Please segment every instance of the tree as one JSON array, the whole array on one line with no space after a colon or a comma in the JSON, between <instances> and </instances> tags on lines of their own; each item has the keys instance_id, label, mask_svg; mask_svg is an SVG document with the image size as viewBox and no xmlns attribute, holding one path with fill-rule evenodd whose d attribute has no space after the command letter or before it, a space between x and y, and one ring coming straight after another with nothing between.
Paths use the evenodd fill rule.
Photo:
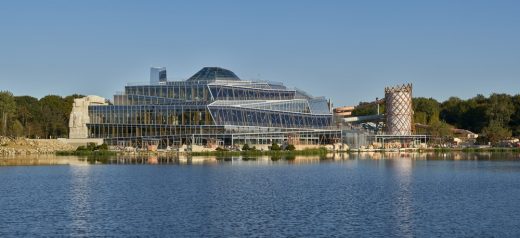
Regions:
<instances>
[{"instance_id":1,"label":"tree","mask_svg":"<svg viewBox=\"0 0 520 238\"><path fill-rule=\"evenodd\" d=\"M457 126L455 127L459 127L458 121L459 122L460 122L461 114L465 112L464 111L461 104L462 104L462 100L460 98L454 97L450 97L449 99L441 104L440 119L448 123Z\"/></svg>"},{"instance_id":2,"label":"tree","mask_svg":"<svg viewBox=\"0 0 520 238\"><path fill-rule=\"evenodd\" d=\"M242 148L242 151L247 151L251 150L251 149L248 144L244 144Z\"/></svg>"},{"instance_id":3,"label":"tree","mask_svg":"<svg viewBox=\"0 0 520 238\"><path fill-rule=\"evenodd\" d=\"M512 98L512 103L514 108L514 112L511 116L509 124L510 129L511 128L513 136L520 136L520 94L518 94L513 97Z\"/></svg>"},{"instance_id":4,"label":"tree","mask_svg":"<svg viewBox=\"0 0 520 238\"><path fill-rule=\"evenodd\" d=\"M352 115L355 116L376 115L377 113L377 104L375 103L364 102L360 102L354 109L352 112ZM385 112L385 108L384 104L381 104L380 107L380 114L382 114Z\"/></svg>"},{"instance_id":5,"label":"tree","mask_svg":"<svg viewBox=\"0 0 520 238\"><path fill-rule=\"evenodd\" d=\"M435 121L439 121L440 104L435 99L431 98L424 98L420 97L418 98L414 98L413 101L414 118L414 122L425 124L429 124Z\"/></svg>"},{"instance_id":6,"label":"tree","mask_svg":"<svg viewBox=\"0 0 520 238\"><path fill-rule=\"evenodd\" d=\"M490 122L498 123L501 127L505 126L510 123L511 116L514 113L515 109L510 96L505 94L492 94L489 99L489 104L490 104L487 108L486 113L488 117Z\"/></svg>"},{"instance_id":7,"label":"tree","mask_svg":"<svg viewBox=\"0 0 520 238\"><path fill-rule=\"evenodd\" d=\"M453 135L451 128L451 126L444 122L438 121L433 121L428 129L429 134L434 137L441 138L446 138Z\"/></svg>"},{"instance_id":8,"label":"tree","mask_svg":"<svg viewBox=\"0 0 520 238\"><path fill-rule=\"evenodd\" d=\"M16 112L16 105L13 94L11 92L7 91L0 91L0 115L1 119L0 123L2 128L1 131L2 135L7 135L8 133L8 126L9 128L8 122L11 122L15 112Z\"/></svg>"},{"instance_id":9,"label":"tree","mask_svg":"<svg viewBox=\"0 0 520 238\"><path fill-rule=\"evenodd\" d=\"M281 149L281 147L276 143L272 143L271 148L270 146L270 150L275 151L280 151Z\"/></svg>"},{"instance_id":10,"label":"tree","mask_svg":"<svg viewBox=\"0 0 520 238\"><path fill-rule=\"evenodd\" d=\"M459 128L463 128L475 132L479 132L488 124L488 120L485 112L488 106L488 101L485 97L481 95L477 95L477 96L471 99L461 102L462 106L465 110L461 115L459 119L458 126Z\"/></svg>"},{"instance_id":11,"label":"tree","mask_svg":"<svg viewBox=\"0 0 520 238\"><path fill-rule=\"evenodd\" d=\"M503 127L501 122L496 121L491 121L489 125L484 128L482 132L483 136L490 142L493 144L495 144L501 141L502 140L507 139L511 137L511 131L508 129Z\"/></svg>"},{"instance_id":12,"label":"tree","mask_svg":"<svg viewBox=\"0 0 520 238\"><path fill-rule=\"evenodd\" d=\"M20 137L24 136L24 128L21 122L15 119L12 125L11 131L11 135L18 137Z\"/></svg>"},{"instance_id":13,"label":"tree","mask_svg":"<svg viewBox=\"0 0 520 238\"><path fill-rule=\"evenodd\" d=\"M55 95L49 95L42 98L39 102L42 114L42 119L41 117L42 124L46 138L51 137L65 136L68 132L68 120L70 111L66 111L69 107L66 102L62 97Z\"/></svg>"},{"instance_id":14,"label":"tree","mask_svg":"<svg viewBox=\"0 0 520 238\"><path fill-rule=\"evenodd\" d=\"M449 99L441 104L440 119L458 128L466 129L475 132L481 132L482 128L487 125L489 120L487 116L486 111L489 106L489 100L482 95L477 95L476 97L466 100L462 100L458 98L454 97L449 98Z\"/></svg>"},{"instance_id":15,"label":"tree","mask_svg":"<svg viewBox=\"0 0 520 238\"><path fill-rule=\"evenodd\" d=\"M294 151L296 149L294 145L292 144L288 144L286 148L286 150L290 151Z\"/></svg>"},{"instance_id":16,"label":"tree","mask_svg":"<svg viewBox=\"0 0 520 238\"><path fill-rule=\"evenodd\" d=\"M30 137L45 137L42 135L41 124L38 122L41 118L41 111L39 105L38 99L30 96L16 96L15 98L17 110L17 114L16 116L18 121L22 124L24 131L23 135Z\"/></svg>"}]
</instances>

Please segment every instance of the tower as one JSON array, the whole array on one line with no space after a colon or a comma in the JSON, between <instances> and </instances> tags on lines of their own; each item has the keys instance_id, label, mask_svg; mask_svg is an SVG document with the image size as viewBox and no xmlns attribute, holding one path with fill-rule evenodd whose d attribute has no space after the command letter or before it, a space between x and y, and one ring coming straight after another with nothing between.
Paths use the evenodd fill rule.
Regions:
<instances>
[{"instance_id":1,"label":"tower","mask_svg":"<svg viewBox=\"0 0 520 238\"><path fill-rule=\"evenodd\" d=\"M399 86L385 88L386 114L386 130L387 134L394 135L411 135L412 129L413 110L412 105L412 84L403 85Z\"/></svg>"}]
</instances>

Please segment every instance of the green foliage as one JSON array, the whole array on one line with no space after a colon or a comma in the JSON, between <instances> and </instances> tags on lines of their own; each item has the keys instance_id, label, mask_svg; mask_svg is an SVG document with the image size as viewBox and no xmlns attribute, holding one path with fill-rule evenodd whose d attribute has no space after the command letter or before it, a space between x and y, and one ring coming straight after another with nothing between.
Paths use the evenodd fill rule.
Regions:
<instances>
[{"instance_id":1,"label":"green foliage","mask_svg":"<svg viewBox=\"0 0 520 238\"><path fill-rule=\"evenodd\" d=\"M51 137L66 137L68 133L68 122L70 111L67 111L68 105L62 97L55 95L48 95L39 100L42 111L42 123L44 134L46 138Z\"/></svg>"},{"instance_id":2,"label":"green foliage","mask_svg":"<svg viewBox=\"0 0 520 238\"><path fill-rule=\"evenodd\" d=\"M223 152L228 151L230 151L228 149L220 147L218 147L217 146L216 151L225 151Z\"/></svg>"},{"instance_id":3,"label":"green foliage","mask_svg":"<svg viewBox=\"0 0 520 238\"><path fill-rule=\"evenodd\" d=\"M57 150L56 155L63 156L68 156L72 155L79 156L95 156L93 157L102 156L112 156L117 155L117 152L115 151L101 150L92 151L86 150L78 150L74 151L58 151Z\"/></svg>"},{"instance_id":4,"label":"green foliage","mask_svg":"<svg viewBox=\"0 0 520 238\"><path fill-rule=\"evenodd\" d=\"M244 144L242 148L242 151L249 151L251 149L248 144Z\"/></svg>"},{"instance_id":5,"label":"green foliage","mask_svg":"<svg viewBox=\"0 0 520 238\"><path fill-rule=\"evenodd\" d=\"M513 136L520 136L520 95L515 95L512 99L511 101L514 108L514 112L511 116L509 124L510 129L511 128Z\"/></svg>"},{"instance_id":6,"label":"green foliage","mask_svg":"<svg viewBox=\"0 0 520 238\"><path fill-rule=\"evenodd\" d=\"M97 146L96 144L91 142L92 143L87 143L86 149L92 151L96 150Z\"/></svg>"},{"instance_id":7,"label":"green foliage","mask_svg":"<svg viewBox=\"0 0 520 238\"><path fill-rule=\"evenodd\" d=\"M358 106L356 106L352 113L353 116L357 116L376 115L377 113L377 105L376 103L360 102ZM384 104L380 104L380 114L382 114L385 112L385 108Z\"/></svg>"},{"instance_id":8,"label":"green foliage","mask_svg":"<svg viewBox=\"0 0 520 238\"><path fill-rule=\"evenodd\" d=\"M296 149L294 145L292 144L288 144L286 148L286 150L290 151L294 151Z\"/></svg>"},{"instance_id":9,"label":"green foliage","mask_svg":"<svg viewBox=\"0 0 520 238\"><path fill-rule=\"evenodd\" d=\"M108 145L105 143L101 144L103 145L98 146L98 150L108 150Z\"/></svg>"},{"instance_id":10,"label":"green foliage","mask_svg":"<svg viewBox=\"0 0 520 238\"><path fill-rule=\"evenodd\" d=\"M84 146L78 146L76 150L77 151L85 151L88 149Z\"/></svg>"},{"instance_id":11,"label":"green foliage","mask_svg":"<svg viewBox=\"0 0 520 238\"><path fill-rule=\"evenodd\" d=\"M295 151L283 150L274 150L262 151L258 150L250 151L230 151L223 149L219 149L219 146L216 151L211 152L207 151L203 152L191 152L190 155L195 156L219 156L225 158L228 156L240 156L240 155L249 157L266 155L274 157L288 156L301 155L326 155L328 152L326 148L322 147L315 149L293 150Z\"/></svg>"},{"instance_id":12,"label":"green foliage","mask_svg":"<svg viewBox=\"0 0 520 238\"><path fill-rule=\"evenodd\" d=\"M481 95L477 95L476 97L464 101L458 98L452 97L448 100L442 103L441 106L440 119L458 128L466 129L477 133L481 132L482 128L487 124L486 108L488 107L488 101L485 97Z\"/></svg>"},{"instance_id":13,"label":"green foliage","mask_svg":"<svg viewBox=\"0 0 520 238\"><path fill-rule=\"evenodd\" d=\"M40 121L42 117L41 109L38 99L30 96L17 96L15 98L17 110L17 114L16 116L18 121L20 121L23 127L24 136L33 138L38 137L44 137L42 127Z\"/></svg>"},{"instance_id":14,"label":"green foliage","mask_svg":"<svg viewBox=\"0 0 520 238\"><path fill-rule=\"evenodd\" d=\"M21 122L17 120L14 120L12 123L11 131L11 135L18 137L20 137L24 136L24 128Z\"/></svg>"},{"instance_id":15,"label":"green foliage","mask_svg":"<svg viewBox=\"0 0 520 238\"><path fill-rule=\"evenodd\" d=\"M96 145L96 143L87 143L87 145L85 146L80 146L75 150L78 151L107 151L108 149L108 145L104 143L101 145Z\"/></svg>"},{"instance_id":16,"label":"green foliage","mask_svg":"<svg viewBox=\"0 0 520 238\"><path fill-rule=\"evenodd\" d=\"M5 91L0 91L0 135L29 137L34 138L49 138L66 137L68 134L68 126L69 116L72 108L73 100L76 98L83 97L83 95L74 94L64 98L56 95L49 95L39 99L29 96L13 96L12 93Z\"/></svg>"},{"instance_id":17,"label":"green foliage","mask_svg":"<svg viewBox=\"0 0 520 238\"><path fill-rule=\"evenodd\" d=\"M440 106L439 102L432 98L424 98L420 97L418 98L414 98L413 101L414 118L414 122L423 124L427 125L437 121L439 120Z\"/></svg>"},{"instance_id":18,"label":"green foliage","mask_svg":"<svg viewBox=\"0 0 520 238\"><path fill-rule=\"evenodd\" d=\"M504 94L492 94L489 99L489 105L486 109L486 114L490 121L497 124L501 126L507 125L510 121L511 117L515 111L514 112L515 108L512 102L512 98L508 95Z\"/></svg>"},{"instance_id":19,"label":"green foliage","mask_svg":"<svg viewBox=\"0 0 520 238\"><path fill-rule=\"evenodd\" d=\"M511 132L508 128L503 127L502 123L498 121L491 121L489 125L484 128L482 132L484 138L485 138L494 145L500 141L501 140L507 139L511 137L512 133Z\"/></svg>"},{"instance_id":20,"label":"green foliage","mask_svg":"<svg viewBox=\"0 0 520 238\"><path fill-rule=\"evenodd\" d=\"M277 143L273 143L270 147L270 150L275 151L280 151L281 149L281 148Z\"/></svg>"},{"instance_id":21,"label":"green foliage","mask_svg":"<svg viewBox=\"0 0 520 238\"><path fill-rule=\"evenodd\" d=\"M414 122L429 126L425 127L417 128L417 133L427 133L435 136L442 137L450 136L451 132L450 127L465 129L477 133L481 133L484 135L478 140L484 143L490 141L494 143L499 140L513 136L520 137L520 95L511 96L506 94L493 94L488 97L481 95L465 100L456 97L452 97L441 103L431 98L413 98ZM371 115L376 114L376 104L361 102L354 110L352 114L356 116L363 115ZM384 113L384 107L381 107L381 113Z\"/></svg>"},{"instance_id":22,"label":"green foliage","mask_svg":"<svg viewBox=\"0 0 520 238\"><path fill-rule=\"evenodd\" d=\"M7 91L0 91L0 127L1 125L0 131L0 135L12 135L12 133L8 130L12 128L12 118L14 117L16 110L16 103L14 97L12 93Z\"/></svg>"},{"instance_id":23,"label":"green foliage","mask_svg":"<svg viewBox=\"0 0 520 238\"><path fill-rule=\"evenodd\" d=\"M452 134L451 126L444 122L441 122L437 120L430 123L430 127L428 129L428 133L434 137L441 138L445 138L453 135Z\"/></svg>"},{"instance_id":24,"label":"green foliage","mask_svg":"<svg viewBox=\"0 0 520 238\"><path fill-rule=\"evenodd\" d=\"M251 147L247 144L244 144L242 148L242 151L254 151L258 150L256 148L256 146Z\"/></svg>"},{"instance_id":25,"label":"green foliage","mask_svg":"<svg viewBox=\"0 0 520 238\"><path fill-rule=\"evenodd\" d=\"M478 133L480 133L485 126L489 123L489 114L487 111L490 106L489 100L482 95L477 95L476 97L466 100L462 100L458 98L453 97L446 101L441 104L440 119L458 128L465 129Z\"/></svg>"}]
</instances>

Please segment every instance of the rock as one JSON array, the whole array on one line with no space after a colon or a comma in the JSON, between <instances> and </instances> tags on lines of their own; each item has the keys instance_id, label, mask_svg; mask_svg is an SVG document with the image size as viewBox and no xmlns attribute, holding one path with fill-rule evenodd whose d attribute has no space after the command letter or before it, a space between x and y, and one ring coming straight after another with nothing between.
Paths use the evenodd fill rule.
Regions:
<instances>
[{"instance_id":1,"label":"rock","mask_svg":"<svg viewBox=\"0 0 520 238\"><path fill-rule=\"evenodd\" d=\"M65 150L69 151L77 149L76 147L62 142L54 139L50 139L36 140L32 139L20 138L13 139L6 137L0 137L0 155L10 155L19 154L23 155L28 154L40 154L55 153L56 151Z\"/></svg>"}]
</instances>

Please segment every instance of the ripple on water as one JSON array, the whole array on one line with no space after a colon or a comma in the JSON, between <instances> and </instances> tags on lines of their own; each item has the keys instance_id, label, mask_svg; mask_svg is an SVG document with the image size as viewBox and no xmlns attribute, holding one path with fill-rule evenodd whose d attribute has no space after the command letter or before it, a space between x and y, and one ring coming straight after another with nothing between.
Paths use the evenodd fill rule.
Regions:
<instances>
[{"instance_id":1,"label":"ripple on water","mask_svg":"<svg viewBox=\"0 0 520 238\"><path fill-rule=\"evenodd\" d=\"M228 161L203 158L195 165L193 161L166 160L159 158L154 161L165 166L147 165L145 161L117 159L112 165L89 165L92 161L74 159L65 162L59 158L45 158L55 161L44 166L16 166L0 167L0 237L13 236L133 236L226 237L235 236L300 237L361 236L369 237L494 236L520 236L520 207L516 204L520 193L520 160L451 160L414 157L383 156L375 160L361 156L325 158L305 158L288 161L284 159L273 161L269 158L259 158L245 161L235 157ZM60 163L64 166L47 166Z\"/></svg>"}]
</instances>

